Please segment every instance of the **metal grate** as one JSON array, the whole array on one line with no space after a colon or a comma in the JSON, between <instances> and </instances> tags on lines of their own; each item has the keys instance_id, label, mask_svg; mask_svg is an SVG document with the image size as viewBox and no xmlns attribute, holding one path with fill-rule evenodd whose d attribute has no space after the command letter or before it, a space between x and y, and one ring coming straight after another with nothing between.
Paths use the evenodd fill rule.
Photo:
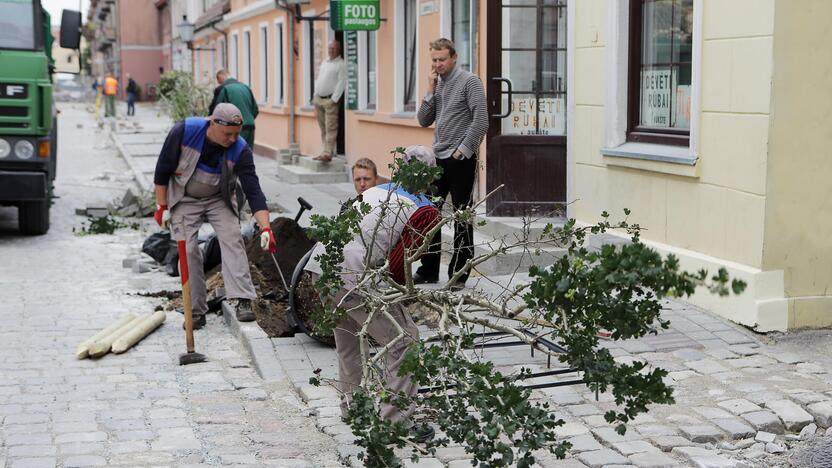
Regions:
<instances>
[{"instance_id":1,"label":"metal grate","mask_svg":"<svg viewBox=\"0 0 832 468\"><path fill-rule=\"evenodd\" d=\"M796 468L832 468L832 438L826 437L806 448L794 455L790 461L791 465Z\"/></svg>"},{"instance_id":2,"label":"metal grate","mask_svg":"<svg viewBox=\"0 0 832 468\"><path fill-rule=\"evenodd\" d=\"M28 116L28 108L24 106L0 106L0 116L7 117L24 117Z\"/></svg>"}]
</instances>

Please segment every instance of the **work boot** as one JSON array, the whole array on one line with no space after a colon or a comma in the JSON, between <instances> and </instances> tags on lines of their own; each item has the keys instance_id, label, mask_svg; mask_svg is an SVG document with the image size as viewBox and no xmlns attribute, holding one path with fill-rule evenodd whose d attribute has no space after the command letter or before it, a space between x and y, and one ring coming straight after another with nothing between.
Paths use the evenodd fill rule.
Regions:
<instances>
[{"instance_id":1,"label":"work boot","mask_svg":"<svg viewBox=\"0 0 832 468\"><path fill-rule=\"evenodd\" d=\"M240 298L233 301L231 305L235 307L236 311L236 317L239 322L252 322L256 318L251 306L251 299L244 299Z\"/></svg>"},{"instance_id":2,"label":"work boot","mask_svg":"<svg viewBox=\"0 0 832 468\"><path fill-rule=\"evenodd\" d=\"M192 316L193 322L193 329L196 330L202 329L206 324L206 316L204 315L194 315ZM186 327L185 323L183 321L183 329L187 328Z\"/></svg>"}]
</instances>

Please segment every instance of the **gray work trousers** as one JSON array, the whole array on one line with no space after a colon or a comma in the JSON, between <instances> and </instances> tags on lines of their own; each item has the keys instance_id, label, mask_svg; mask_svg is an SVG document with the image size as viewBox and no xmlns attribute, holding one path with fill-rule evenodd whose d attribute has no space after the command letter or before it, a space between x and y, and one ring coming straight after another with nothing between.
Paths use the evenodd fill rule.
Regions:
<instances>
[{"instance_id":1,"label":"gray work trousers","mask_svg":"<svg viewBox=\"0 0 832 468\"><path fill-rule=\"evenodd\" d=\"M250 270L240 229L238 218L220 195L201 199L186 196L171 209L171 233L174 240L185 240L190 278L190 292L194 317L207 314L207 294L203 264L203 256L198 244L198 231L204 222L210 223L217 235L222 255L222 275L225 286L226 297L230 299L235 298L256 299L256 294L251 278Z\"/></svg>"},{"instance_id":2,"label":"gray work trousers","mask_svg":"<svg viewBox=\"0 0 832 468\"><path fill-rule=\"evenodd\" d=\"M334 331L339 368L338 390L344 395L341 404L342 415L346 417L354 387L360 384L362 373L361 353L359 345L358 333L368 317L368 311L361 305L361 301L349 295L342 306L348 311L348 316L344 318ZM419 340L419 332L409 313L400 305L394 305L389 311L407 335L396 343L387 353L385 360L385 374L386 388L394 392L402 392L412 396L417 393L418 388L409 375L398 377L398 371L408 347L414 342ZM386 316L376 313L368 328L369 335L381 346L388 344L398 333L395 327ZM392 422L407 419L413 414L413 408L400 410L392 405L384 405L380 413L383 418ZM337 296L343 296L343 291Z\"/></svg>"}]
</instances>

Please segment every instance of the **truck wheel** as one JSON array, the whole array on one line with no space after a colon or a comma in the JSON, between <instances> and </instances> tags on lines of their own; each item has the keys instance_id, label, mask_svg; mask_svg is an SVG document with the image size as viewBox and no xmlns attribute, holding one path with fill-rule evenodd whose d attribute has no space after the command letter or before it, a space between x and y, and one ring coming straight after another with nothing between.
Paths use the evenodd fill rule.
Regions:
<instances>
[{"instance_id":1,"label":"truck wheel","mask_svg":"<svg viewBox=\"0 0 832 468\"><path fill-rule=\"evenodd\" d=\"M50 208L50 200L48 199L30 202L22 202L19 207L18 214L20 231L26 235L40 235L44 234L49 230L50 224L49 214Z\"/></svg>"}]
</instances>

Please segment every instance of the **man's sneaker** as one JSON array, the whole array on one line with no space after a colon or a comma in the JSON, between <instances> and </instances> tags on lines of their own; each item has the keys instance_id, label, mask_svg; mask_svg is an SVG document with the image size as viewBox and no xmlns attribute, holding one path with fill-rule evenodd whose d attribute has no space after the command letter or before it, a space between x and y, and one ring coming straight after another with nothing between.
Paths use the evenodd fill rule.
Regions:
<instances>
[{"instance_id":1,"label":"man's sneaker","mask_svg":"<svg viewBox=\"0 0 832 468\"><path fill-rule=\"evenodd\" d=\"M410 435L413 442L418 443L425 443L433 439L435 435L435 431L433 427L427 424L419 424L414 426L410 430Z\"/></svg>"},{"instance_id":2,"label":"man's sneaker","mask_svg":"<svg viewBox=\"0 0 832 468\"><path fill-rule=\"evenodd\" d=\"M195 330L202 329L206 324L206 316L204 315L193 315L192 320L193 318L193 329ZM187 328L186 327L185 323L183 323L183 329Z\"/></svg>"},{"instance_id":3,"label":"man's sneaker","mask_svg":"<svg viewBox=\"0 0 832 468\"><path fill-rule=\"evenodd\" d=\"M425 276L417 272L413 274L413 280L414 284L434 284L438 282L438 277L431 277Z\"/></svg>"},{"instance_id":4,"label":"man's sneaker","mask_svg":"<svg viewBox=\"0 0 832 468\"><path fill-rule=\"evenodd\" d=\"M247 299L237 299L232 301L231 305L236 308L236 317L239 322L252 322L256 318L251 306L251 300Z\"/></svg>"}]
</instances>

